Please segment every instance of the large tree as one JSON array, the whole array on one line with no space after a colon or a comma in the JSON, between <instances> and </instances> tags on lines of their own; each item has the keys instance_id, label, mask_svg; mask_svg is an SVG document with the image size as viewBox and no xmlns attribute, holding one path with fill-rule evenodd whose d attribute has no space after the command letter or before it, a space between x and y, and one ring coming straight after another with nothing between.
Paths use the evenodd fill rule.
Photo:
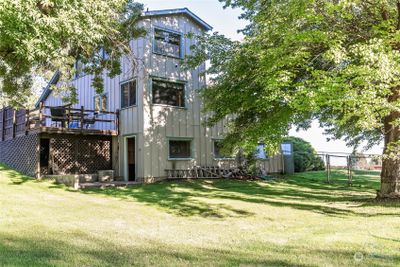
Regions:
<instances>
[{"instance_id":1,"label":"large tree","mask_svg":"<svg viewBox=\"0 0 400 267\"><path fill-rule=\"evenodd\" d=\"M242 42L234 42L218 34L198 37L197 54L188 60L192 65L209 57L211 65L208 71L212 76L210 86L202 90L205 103L205 110L212 114L207 122L211 125L228 116L232 117L225 145L233 147L241 146L251 150L260 141L264 142L270 150L276 148L291 126L307 128L312 120L318 119L321 125L335 138L345 138L351 146L366 141L371 145L384 141L383 166L381 177L381 187L377 197L386 198L399 198L400 192L400 1L390 0L329 0L219 0L229 6L243 8L243 17L250 23L243 31L245 37Z\"/></svg>"},{"instance_id":2,"label":"large tree","mask_svg":"<svg viewBox=\"0 0 400 267\"><path fill-rule=\"evenodd\" d=\"M56 71L61 71L61 90L67 91L67 95L74 101L75 90L69 83L75 73L74 64L78 59L86 65L85 72L93 75L93 86L101 92L103 86L102 82L103 70L107 70L110 77L120 73L120 57L125 54L131 55L129 40L144 33L144 30L136 27L136 22L142 12L142 5L129 0L0 0L0 101L5 101L16 106L24 105L32 93L33 81L39 76L48 77ZM104 56L103 50L108 56Z\"/></svg>"}]
</instances>

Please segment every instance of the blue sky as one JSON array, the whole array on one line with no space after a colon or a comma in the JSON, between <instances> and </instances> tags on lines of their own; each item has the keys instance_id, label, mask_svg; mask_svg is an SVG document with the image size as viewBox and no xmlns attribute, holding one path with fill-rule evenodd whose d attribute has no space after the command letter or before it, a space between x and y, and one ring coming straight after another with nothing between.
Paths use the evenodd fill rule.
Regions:
<instances>
[{"instance_id":1,"label":"blue sky","mask_svg":"<svg viewBox=\"0 0 400 267\"><path fill-rule=\"evenodd\" d=\"M246 22L237 18L241 14L241 10L228 8L223 10L223 4L216 0L138 0L145 5L145 9L148 8L151 10L163 9L180 8L186 7L208 23L217 31L235 40L240 40L244 37L236 32L243 28L246 24ZM353 148L346 147L345 142L339 140L327 142L327 137L323 133L323 129L319 128L317 122L314 122L312 128L307 131L296 132L295 130L290 130L291 135L300 137L310 142L315 147L317 151L340 152L351 152ZM379 154L383 151L381 146L377 146L367 152Z\"/></svg>"}]
</instances>

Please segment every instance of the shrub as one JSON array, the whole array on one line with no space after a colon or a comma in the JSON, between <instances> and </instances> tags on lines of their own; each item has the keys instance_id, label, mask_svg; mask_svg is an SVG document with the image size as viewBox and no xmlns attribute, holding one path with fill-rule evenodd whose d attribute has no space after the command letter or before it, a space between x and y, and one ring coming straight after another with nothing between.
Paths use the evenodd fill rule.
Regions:
<instances>
[{"instance_id":1,"label":"shrub","mask_svg":"<svg viewBox=\"0 0 400 267\"><path fill-rule=\"evenodd\" d=\"M293 144L294 162L295 172L315 171L320 170L325 170L325 165L323 161L317 154L315 150L310 143L306 141L301 138L295 137L289 137L285 139L286 142L290 142Z\"/></svg>"}]
</instances>

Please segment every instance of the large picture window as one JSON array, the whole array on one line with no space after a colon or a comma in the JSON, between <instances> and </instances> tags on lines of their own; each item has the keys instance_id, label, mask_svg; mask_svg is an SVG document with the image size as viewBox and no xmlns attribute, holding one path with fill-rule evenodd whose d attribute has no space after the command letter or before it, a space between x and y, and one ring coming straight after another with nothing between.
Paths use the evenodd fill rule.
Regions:
<instances>
[{"instance_id":1,"label":"large picture window","mask_svg":"<svg viewBox=\"0 0 400 267\"><path fill-rule=\"evenodd\" d=\"M136 105L136 81L134 80L127 82L121 84L121 108L123 108Z\"/></svg>"},{"instance_id":2,"label":"large picture window","mask_svg":"<svg viewBox=\"0 0 400 267\"><path fill-rule=\"evenodd\" d=\"M191 158L192 154L191 153L191 140L169 140L169 158L172 159L184 159Z\"/></svg>"},{"instance_id":3,"label":"large picture window","mask_svg":"<svg viewBox=\"0 0 400 267\"><path fill-rule=\"evenodd\" d=\"M156 28L154 30L154 46L153 51L156 53L180 58L182 56L181 53L181 34L169 31Z\"/></svg>"},{"instance_id":4,"label":"large picture window","mask_svg":"<svg viewBox=\"0 0 400 267\"><path fill-rule=\"evenodd\" d=\"M184 91L185 87L184 83L179 83L166 81L156 80L152 80L152 104L159 104L175 106L180 107L185 107Z\"/></svg>"}]
</instances>

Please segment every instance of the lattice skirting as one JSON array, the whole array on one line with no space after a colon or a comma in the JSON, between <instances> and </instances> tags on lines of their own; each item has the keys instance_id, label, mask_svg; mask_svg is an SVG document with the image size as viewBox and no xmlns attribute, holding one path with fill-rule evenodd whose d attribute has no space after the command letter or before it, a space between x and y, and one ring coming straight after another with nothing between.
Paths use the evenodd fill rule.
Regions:
<instances>
[{"instance_id":1,"label":"lattice skirting","mask_svg":"<svg viewBox=\"0 0 400 267\"><path fill-rule=\"evenodd\" d=\"M98 136L47 135L33 134L32 135L22 136L11 140L0 142L0 162L5 164L14 169L26 175L38 177L40 157L40 139L49 139L50 148L49 153L49 164L46 168L40 167L40 171L42 175L49 174L49 169L52 174L89 174L96 173L100 170L109 170L112 168L111 155L112 147L111 138Z\"/></svg>"},{"instance_id":2,"label":"lattice skirting","mask_svg":"<svg viewBox=\"0 0 400 267\"><path fill-rule=\"evenodd\" d=\"M11 140L0 142L0 162L4 163L12 168L13 168L26 175L36 177L39 158L39 134L31 134L33 135L22 136Z\"/></svg>"},{"instance_id":3,"label":"lattice skirting","mask_svg":"<svg viewBox=\"0 0 400 267\"><path fill-rule=\"evenodd\" d=\"M94 136L79 136L55 135L50 137L50 153L49 166L54 174L87 174L96 173L100 170L108 170L112 168L111 157L111 138L98 137Z\"/></svg>"}]
</instances>

